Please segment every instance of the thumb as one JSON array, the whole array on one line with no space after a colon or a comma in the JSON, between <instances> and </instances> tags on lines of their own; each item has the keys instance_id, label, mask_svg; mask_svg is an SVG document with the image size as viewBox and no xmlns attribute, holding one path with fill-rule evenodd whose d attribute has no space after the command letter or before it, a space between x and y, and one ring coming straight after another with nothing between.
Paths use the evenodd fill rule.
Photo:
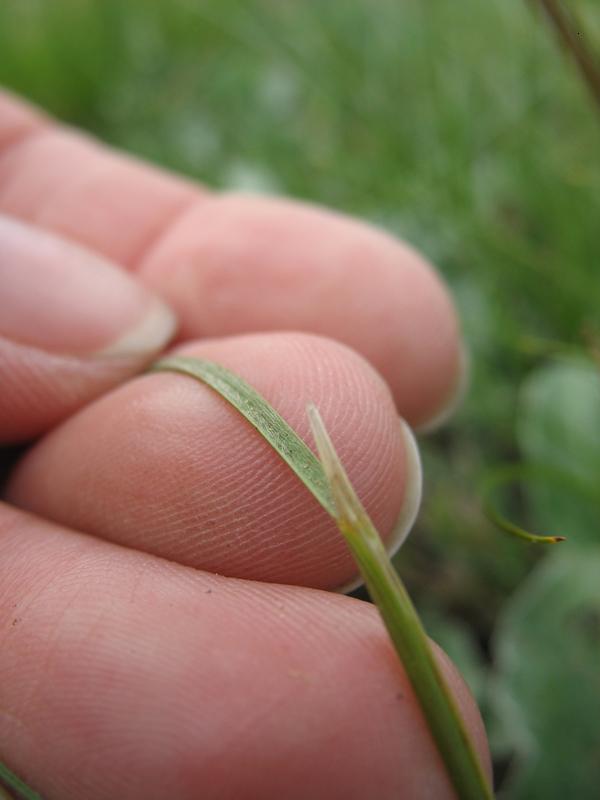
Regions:
<instances>
[{"instance_id":1,"label":"thumb","mask_svg":"<svg viewBox=\"0 0 600 800\"><path fill-rule=\"evenodd\" d=\"M58 237L0 215L0 404L0 441L15 442L39 435L88 402L128 376L137 372L163 348L175 331L176 321L171 311L151 293L118 267L84 249Z\"/></svg>"}]
</instances>

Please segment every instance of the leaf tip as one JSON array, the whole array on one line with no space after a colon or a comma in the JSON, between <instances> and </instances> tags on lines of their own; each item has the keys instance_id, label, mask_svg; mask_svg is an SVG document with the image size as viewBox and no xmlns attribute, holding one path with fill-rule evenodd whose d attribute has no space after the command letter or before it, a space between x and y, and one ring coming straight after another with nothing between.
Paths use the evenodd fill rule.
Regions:
<instances>
[{"instance_id":1,"label":"leaf tip","mask_svg":"<svg viewBox=\"0 0 600 800\"><path fill-rule=\"evenodd\" d=\"M313 436L319 457L332 497L338 522L344 529L355 524L363 510L359 500L354 491L317 408L314 404L310 403L306 408Z\"/></svg>"},{"instance_id":2,"label":"leaf tip","mask_svg":"<svg viewBox=\"0 0 600 800\"><path fill-rule=\"evenodd\" d=\"M334 448L319 411L313 403L309 403L306 408L311 430L318 454L327 478L329 482L336 471L336 463L338 459Z\"/></svg>"}]
</instances>

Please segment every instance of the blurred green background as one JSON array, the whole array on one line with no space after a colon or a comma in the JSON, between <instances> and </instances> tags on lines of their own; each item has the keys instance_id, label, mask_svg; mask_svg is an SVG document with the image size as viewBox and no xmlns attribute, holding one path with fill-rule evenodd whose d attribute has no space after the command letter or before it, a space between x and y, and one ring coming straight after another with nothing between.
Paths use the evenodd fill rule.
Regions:
<instances>
[{"instance_id":1,"label":"blurred green background","mask_svg":"<svg viewBox=\"0 0 600 800\"><path fill-rule=\"evenodd\" d=\"M472 356L472 383L465 405L446 429L422 441L426 475L425 499L417 529L396 560L431 632L460 665L482 707L492 742L499 796L509 799L596 798L600 789L600 349L600 115L574 67L558 46L545 19L522 0L403 0L329 0L325 2L90 0L2 0L0 7L0 81L56 114L120 147L218 187L282 193L328 205L373 221L416 245L438 266L455 292ZM533 529L570 536L569 542L549 550L496 533L482 511L483 482L490 471L507 462L526 466L494 501L512 519ZM600 10L595 0L566 3L597 53L600 49Z\"/></svg>"}]
</instances>

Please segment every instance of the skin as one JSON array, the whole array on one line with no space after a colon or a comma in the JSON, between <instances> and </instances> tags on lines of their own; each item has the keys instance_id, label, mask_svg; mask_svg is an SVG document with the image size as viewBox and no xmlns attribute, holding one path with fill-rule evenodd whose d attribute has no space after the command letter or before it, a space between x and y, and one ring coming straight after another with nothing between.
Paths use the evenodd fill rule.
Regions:
<instances>
[{"instance_id":1,"label":"skin","mask_svg":"<svg viewBox=\"0 0 600 800\"><path fill-rule=\"evenodd\" d=\"M184 352L221 362L250 381L307 440L306 402L318 404L352 480L384 537L390 534L401 509L407 469L399 415L423 425L450 402L460 378L460 340L453 305L435 272L407 246L355 220L289 201L218 195L106 149L88 138L59 127L13 96L0 95L0 439L6 443L33 440L6 480L0 518L0 757L49 800L233 798L340 799L449 798L454 795L406 678L373 606L326 590L352 580L354 570L340 536L319 506L259 436L211 390L175 374L138 375L171 341ZM443 653L438 654L488 772L489 758L482 722L467 689Z\"/></svg>"}]
</instances>

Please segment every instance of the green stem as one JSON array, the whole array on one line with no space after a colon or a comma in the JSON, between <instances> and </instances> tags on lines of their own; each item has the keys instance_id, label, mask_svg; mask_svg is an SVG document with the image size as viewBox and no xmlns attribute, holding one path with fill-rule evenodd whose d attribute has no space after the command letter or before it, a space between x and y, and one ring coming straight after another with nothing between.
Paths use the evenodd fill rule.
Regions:
<instances>
[{"instance_id":1,"label":"green stem","mask_svg":"<svg viewBox=\"0 0 600 800\"><path fill-rule=\"evenodd\" d=\"M589 49L580 25L574 26L558 0L530 0L535 4L539 5L545 13L559 40L573 59L580 73L582 79L587 86L596 104L596 108L600 111L600 66Z\"/></svg>"},{"instance_id":2,"label":"green stem","mask_svg":"<svg viewBox=\"0 0 600 800\"><path fill-rule=\"evenodd\" d=\"M336 508L336 521L358 564L369 592L378 609L414 690L452 782L461 800L491 800L493 795L455 700L440 669L422 624L406 590L392 564L379 535L355 493L348 479L316 408L312 405L308 411L315 440Z\"/></svg>"},{"instance_id":3,"label":"green stem","mask_svg":"<svg viewBox=\"0 0 600 800\"><path fill-rule=\"evenodd\" d=\"M22 800L42 800L41 796L29 787L0 761L0 789L4 786L17 793L17 798L22 798Z\"/></svg>"}]
</instances>

